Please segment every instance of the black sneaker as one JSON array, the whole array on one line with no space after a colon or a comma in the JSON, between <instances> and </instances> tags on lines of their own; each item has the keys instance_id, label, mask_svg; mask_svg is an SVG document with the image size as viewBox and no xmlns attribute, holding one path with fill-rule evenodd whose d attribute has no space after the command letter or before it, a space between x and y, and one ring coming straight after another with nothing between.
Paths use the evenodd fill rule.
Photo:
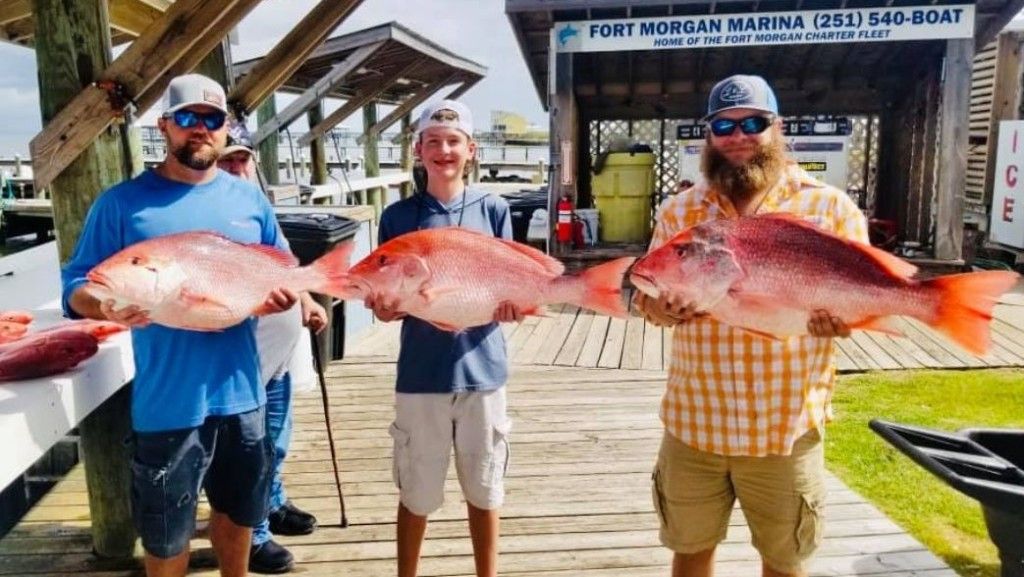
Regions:
<instances>
[{"instance_id":1,"label":"black sneaker","mask_svg":"<svg viewBox=\"0 0 1024 577\"><path fill-rule=\"evenodd\" d=\"M277 574L290 572L294 565L294 557L287 549L274 541L270 540L262 544L252 546L250 551L248 568L250 572L262 574Z\"/></svg>"},{"instance_id":2,"label":"black sneaker","mask_svg":"<svg viewBox=\"0 0 1024 577\"><path fill-rule=\"evenodd\" d=\"M317 527L317 519L311 514L299 509L290 502L292 501L287 501L282 507L272 512L268 515L269 527L272 534L293 536L298 535L306 535L312 533Z\"/></svg>"}]
</instances>

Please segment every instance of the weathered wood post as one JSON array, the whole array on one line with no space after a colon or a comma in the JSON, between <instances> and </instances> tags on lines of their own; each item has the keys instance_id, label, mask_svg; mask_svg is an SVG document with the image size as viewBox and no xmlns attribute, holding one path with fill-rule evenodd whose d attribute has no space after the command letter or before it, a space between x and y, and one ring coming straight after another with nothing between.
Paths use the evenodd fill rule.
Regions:
<instances>
[{"instance_id":1,"label":"weathered wood post","mask_svg":"<svg viewBox=\"0 0 1024 577\"><path fill-rule=\"evenodd\" d=\"M400 126L401 158L400 163L402 171L411 177L414 164L413 153L413 134L411 128L411 114L406 113L402 118ZM412 180L400 184L400 196L404 199L410 197L414 191Z\"/></svg>"},{"instance_id":2,"label":"weathered wood post","mask_svg":"<svg viewBox=\"0 0 1024 577\"><path fill-rule=\"evenodd\" d=\"M966 182L970 95L974 50L974 39L952 39L946 41L946 54L941 97L941 120L939 154L937 189L935 224L935 257L942 260L957 260L962 258L964 186Z\"/></svg>"},{"instance_id":3,"label":"weathered wood post","mask_svg":"<svg viewBox=\"0 0 1024 577\"><path fill-rule=\"evenodd\" d=\"M260 166L268 184L280 184L280 168L278 152L279 135L275 132L264 139L258 146L258 151ZM262 125L273 119L277 114L275 97L273 92L257 107L257 116L258 124Z\"/></svg>"},{"instance_id":4,"label":"weathered wood post","mask_svg":"<svg viewBox=\"0 0 1024 577\"><path fill-rule=\"evenodd\" d=\"M364 173L367 178L380 176L380 169L378 151L378 135L368 131L364 133L365 139L363 144L364 148ZM374 206L376 217L379 219L384 203L382 188L374 188L366 192L367 203ZM363 107L363 122L364 130L376 124L378 119L376 102L371 102Z\"/></svg>"},{"instance_id":5,"label":"weathered wood post","mask_svg":"<svg viewBox=\"0 0 1024 577\"><path fill-rule=\"evenodd\" d=\"M42 118L45 125L86 86L95 81L111 61L109 26L106 0L32 0L36 26L35 33ZM133 555L136 537L130 515L130 455L124 442L130 434L130 387L126 386L95 410L80 423L80 436L89 500L94 552L101 557L129 557ZM65 262L72 254L91 204L102 191L130 176L132 162L124 155L133 145L124 145L121 129L112 125L100 134L50 185L60 261Z\"/></svg>"},{"instance_id":6,"label":"weathered wood post","mask_svg":"<svg viewBox=\"0 0 1024 577\"><path fill-rule=\"evenodd\" d=\"M324 137L320 137L313 140L310 144L310 163L311 167L310 178L310 184L315 185L321 185L327 183L329 171L327 163L325 143ZM323 109L323 101L319 100L307 113L309 126L312 127L322 122L324 118Z\"/></svg>"}]
</instances>

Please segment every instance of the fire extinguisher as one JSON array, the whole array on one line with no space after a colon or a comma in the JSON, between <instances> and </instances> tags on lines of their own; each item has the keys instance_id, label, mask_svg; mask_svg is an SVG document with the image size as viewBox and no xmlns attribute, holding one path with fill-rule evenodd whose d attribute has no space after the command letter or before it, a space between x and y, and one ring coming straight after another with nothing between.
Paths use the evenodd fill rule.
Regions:
<instances>
[{"instance_id":1,"label":"fire extinguisher","mask_svg":"<svg viewBox=\"0 0 1024 577\"><path fill-rule=\"evenodd\" d=\"M568 196L564 194L557 204L558 219L557 222L557 240L561 243L568 243L572 241L572 203Z\"/></svg>"}]
</instances>

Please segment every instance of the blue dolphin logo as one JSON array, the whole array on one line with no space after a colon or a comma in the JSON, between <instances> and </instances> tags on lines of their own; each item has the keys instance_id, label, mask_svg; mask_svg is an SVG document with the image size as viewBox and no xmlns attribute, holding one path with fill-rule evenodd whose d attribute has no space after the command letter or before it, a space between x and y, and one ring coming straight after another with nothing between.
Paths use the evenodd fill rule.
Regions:
<instances>
[{"instance_id":1,"label":"blue dolphin logo","mask_svg":"<svg viewBox=\"0 0 1024 577\"><path fill-rule=\"evenodd\" d=\"M579 35L579 31L575 28L570 25L566 25L565 27L558 31L558 38L560 45L565 46L568 41L573 37Z\"/></svg>"}]
</instances>

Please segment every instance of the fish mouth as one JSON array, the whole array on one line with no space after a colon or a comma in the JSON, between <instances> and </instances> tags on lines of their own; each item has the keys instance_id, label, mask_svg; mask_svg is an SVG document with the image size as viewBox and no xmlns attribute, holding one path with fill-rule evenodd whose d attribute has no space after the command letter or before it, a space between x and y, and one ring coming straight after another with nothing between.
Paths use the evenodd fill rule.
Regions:
<instances>
[{"instance_id":1,"label":"fish mouth","mask_svg":"<svg viewBox=\"0 0 1024 577\"><path fill-rule=\"evenodd\" d=\"M89 271L86 276L87 280L92 284L96 285L101 288L108 289L108 290L112 289L112 284L109 278L105 275L96 271Z\"/></svg>"},{"instance_id":2,"label":"fish mouth","mask_svg":"<svg viewBox=\"0 0 1024 577\"><path fill-rule=\"evenodd\" d=\"M660 293L657 283L653 277L645 273L633 271L630 275L630 281L637 289L651 297L657 298Z\"/></svg>"}]
</instances>

